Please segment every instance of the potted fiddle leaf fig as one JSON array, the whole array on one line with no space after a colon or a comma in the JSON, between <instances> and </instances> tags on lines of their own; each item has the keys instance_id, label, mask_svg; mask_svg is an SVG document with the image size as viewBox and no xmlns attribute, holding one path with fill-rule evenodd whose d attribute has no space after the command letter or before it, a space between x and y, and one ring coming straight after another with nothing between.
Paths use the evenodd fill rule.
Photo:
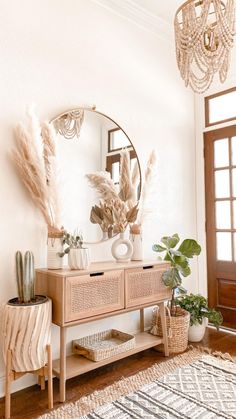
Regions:
<instances>
[{"instance_id":1,"label":"potted fiddle leaf fig","mask_svg":"<svg viewBox=\"0 0 236 419\"><path fill-rule=\"evenodd\" d=\"M201 251L201 246L193 239L184 239L181 244L178 233L171 236L165 236L161 238L161 244L154 244L152 248L155 252L164 254L163 259L171 263L168 270L163 273L162 279L165 285L172 290L172 297L169 306L170 308L167 314L167 326L169 329L169 336L168 340L170 352L175 353L182 352L187 348L188 340L188 332L190 317L189 312L183 309L178 305L176 303L176 296L182 294L186 294L186 290L181 283L183 279L191 274L190 261L194 256L198 256ZM152 330L159 330L158 334L163 334L160 330L160 320L154 312L153 324L155 325Z\"/></svg>"},{"instance_id":2,"label":"potted fiddle leaf fig","mask_svg":"<svg viewBox=\"0 0 236 419\"><path fill-rule=\"evenodd\" d=\"M218 311L212 308L209 308L207 300L203 295L197 294L196 295L192 294L180 296L177 300L177 304L184 309L190 313L190 325L188 335L188 340L191 342L198 342L202 340L204 336L207 323L209 320L218 330L223 321L223 317L220 311Z\"/></svg>"},{"instance_id":3,"label":"potted fiddle leaf fig","mask_svg":"<svg viewBox=\"0 0 236 419\"><path fill-rule=\"evenodd\" d=\"M191 274L190 261L195 255L198 256L201 251L201 247L196 240L192 239L186 239L179 245L180 239L177 233L172 236L165 236L161 238L161 244L154 244L152 248L155 252L161 253L165 252L163 259L170 262L170 267L163 275L163 281L166 286L172 289L171 308L171 313L174 317L175 313L175 308L176 302L175 298L177 294L185 294L187 291L182 285L183 278L188 276Z\"/></svg>"},{"instance_id":4,"label":"potted fiddle leaf fig","mask_svg":"<svg viewBox=\"0 0 236 419\"><path fill-rule=\"evenodd\" d=\"M90 263L90 258L89 249L83 247L83 237L81 233L77 233L71 234L65 231L63 237L63 245L66 246L63 251L59 253L59 256L62 257L66 254L68 254L68 262L70 269L87 269Z\"/></svg>"}]
</instances>

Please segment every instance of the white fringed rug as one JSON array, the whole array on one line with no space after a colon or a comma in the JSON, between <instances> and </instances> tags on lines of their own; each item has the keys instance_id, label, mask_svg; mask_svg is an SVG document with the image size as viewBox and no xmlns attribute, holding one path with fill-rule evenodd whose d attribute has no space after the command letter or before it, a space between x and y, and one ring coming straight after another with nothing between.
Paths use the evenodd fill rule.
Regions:
<instances>
[{"instance_id":1,"label":"white fringed rug","mask_svg":"<svg viewBox=\"0 0 236 419\"><path fill-rule=\"evenodd\" d=\"M121 380L106 388L81 399L74 403L66 404L60 408L40 417L42 419L60 418L83 419L126 419L130 418L145 419L161 418L170 419L231 419L236 418L236 363L229 355L217 353L205 356L201 350L193 349L183 354L175 357L160 364L156 364L150 368L131 377Z\"/></svg>"}]
</instances>

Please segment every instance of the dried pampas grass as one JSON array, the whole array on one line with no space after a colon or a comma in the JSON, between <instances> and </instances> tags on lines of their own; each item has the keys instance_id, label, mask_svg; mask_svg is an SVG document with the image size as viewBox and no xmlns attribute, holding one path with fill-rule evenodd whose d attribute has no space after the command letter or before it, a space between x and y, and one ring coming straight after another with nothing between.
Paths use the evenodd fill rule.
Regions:
<instances>
[{"instance_id":1,"label":"dried pampas grass","mask_svg":"<svg viewBox=\"0 0 236 419\"><path fill-rule=\"evenodd\" d=\"M87 174L86 176L88 179L91 186L92 187L98 192L99 197L106 201L106 200L119 199L116 189L116 188L108 172L94 172L96 173Z\"/></svg>"},{"instance_id":2,"label":"dried pampas grass","mask_svg":"<svg viewBox=\"0 0 236 419\"><path fill-rule=\"evenodd\" d=\"M132 234L140 234L142 226L146 219L152 215L155 211L156 181L156 155L153 149L148 160L143 186L139 201L137 195L140 178L140 174L138 161L136 161L132 173L130 166L130 155L128 149L123 149L120 154L120 166L119 193L117 190L108 172L98 172L86 175L92 187L97 190L99 196L102 200L99 209L96 206L91 209L91 221L100 225L103 231L107 231L110 226L104 222L104 211L103 204L111 208L113 220L113 232L115 233L124 231L128 224L130 225L130 230Z\"/></svg>"},{"instance_id":3,"label":"dried pampas grass","mask_svg":"<svg viewBox=\"0 0 236 419\"><path fill-rule=\"evenodd\" d=\"M125 202L131 200L133 196L133 191L131 178L130 165L130 154L128 150L127 149L123 149L120 153L120 169L119 186L120 190L119 195L120 199Z\"/></svg>"},{"instance_id":4,"label":"dried pampas grass","mask_svg":"<svg viewBox=\"0 0 236 419\"><path fill-rule=\"evenodd\" d=\"M139 204L139 211L137 219L137 224L142 225L147 218L151 216L155 209L154 201L156 182L156 155L154 149L151 153L147 163L147 167L145 173L145 177L144 182L141 193Z\"/></svg>"},{"instance_id":5,"label":"dried pampas grass","mask_svg":"<svg viewBox=\"0 0 236 419\"><path fill-rule=\"evenodd\" d=\"M51 131L48 127L44 129L45 145L41 135L41 128L38 120L32 110L28 114L25 124L19 123L15 130L15 135L16 147L12 154L12 158L17 168L21 178L32 199L36 206L41 212L45 221L48 226L57 230L57 232L59 227L58 212L59 214L57 199L56 182L54 178L55 170L52 163L53 147L53 139Z\"/></svg>"},{"instance_id":6,"label":"dried pampas grass","mask_svg":"<svg viewBox=\"0 0 236 419\"><path fill-rule=\"evenodd\" d=\"M57 228L59 228L61 224L61 212L60 210L61 206L58 191L59 187L58 182L58 174L56 154L56 133L52 125L53 124L43 123L41 132L43 143L43 155L46 174L49 200L48 204L52 220L52 225Z\"/></svg>"},{"instance_id":7,"label":"dried pampas grass","mask_svg":"<svg viewBox=\"0 0 236 419\"><path fill-rule=\"evenodd\" d=\"M34 141L32 141L32 132L30 134L27 128L23 124L19 124L16 128L15 132L16 142L16 148L12 154L13 160L19 172L20 176L28 191L32 199L40 210L47 224L51 224L51 218L47 207L48 197L48 193L43 159L39 155Z\"/></svg>"}]
</instances>

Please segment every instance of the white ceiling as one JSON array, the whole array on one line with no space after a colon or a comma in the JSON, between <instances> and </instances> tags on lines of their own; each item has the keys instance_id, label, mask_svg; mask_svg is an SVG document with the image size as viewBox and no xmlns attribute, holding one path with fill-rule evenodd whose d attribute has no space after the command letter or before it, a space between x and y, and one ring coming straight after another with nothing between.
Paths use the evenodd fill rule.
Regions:
<instances>
[{"instance_id":1,"label":"white ceiling","mask_svg":"<svg viewBox=\"0 0 236 419\"><path fill-rule=\"evenodd\" d=\"M174 27L173 23L176 10L183 2L183 0L91 0L103 7L129 20L159 37L168 40L173 37L173 31Z\"/></svg>"},{"instance_id":2,"label":"white ceiling","mask_svg":"<svg viewBox=\"0 0 236 419\"><path fill-rule=\"evenodd\" d=\"M175 13L177 9L184 1L185 0L132 0L132 4L133 3L145 9L147 12L155 15L171 24L173 23Z\"/></svg>"}]
</instances>

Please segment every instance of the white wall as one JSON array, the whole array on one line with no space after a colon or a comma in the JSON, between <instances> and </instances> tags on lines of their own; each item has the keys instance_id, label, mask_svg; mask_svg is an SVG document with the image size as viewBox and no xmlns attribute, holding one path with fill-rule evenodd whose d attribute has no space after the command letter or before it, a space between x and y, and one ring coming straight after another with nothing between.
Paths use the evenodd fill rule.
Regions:
<instances>
[{"instance_id":1,"label":"white wall","mask_svg":"<svg viewBox=\"0 0 236 419\"><path fill-rule=\"evenodd\" d=\"M89 0L31 0L14 1L1 0L1 55L0 162L1 171L0 180L0 220L1 225L0 244L1 261L0 266L0 300L3 302L16 295L14 267L14 256L17 249L25 250L30 249L34 252L37 267L45 267L46 247L46 228L39 213L35 209L13 167L9 154L13 146L13 127L24 115L26 105L35 102L41 120L49 119L68 108L96 104L98 110L109 115L121 125L133 142L143 168L151 150L155 147L158 157L158 174L156 219L145 226L144 235L145 257L153 257L151 246L164 234L179 232L182 238L196 236L195 187L195 146L193 113L193 94L185 88L179 76L175 61L174 40L163 41ZM138 326L137 312L121 317L116 317L69 330L68 341L74 336L84 335L112 326L126 330L135 330ZM94 259L106 259L110 253L110 242L92 248ZM53 351L55 357L58 353L58 329L53 327ZM196 266L194 264L192 277L188 281L190 289L197 290ZM14 382L14 390L30 383L34 380L30 377ZM4 377L4 365L0 358L0 377ZM0 393L4 393L1 385Z\"/></svg>"}]
</instances>

